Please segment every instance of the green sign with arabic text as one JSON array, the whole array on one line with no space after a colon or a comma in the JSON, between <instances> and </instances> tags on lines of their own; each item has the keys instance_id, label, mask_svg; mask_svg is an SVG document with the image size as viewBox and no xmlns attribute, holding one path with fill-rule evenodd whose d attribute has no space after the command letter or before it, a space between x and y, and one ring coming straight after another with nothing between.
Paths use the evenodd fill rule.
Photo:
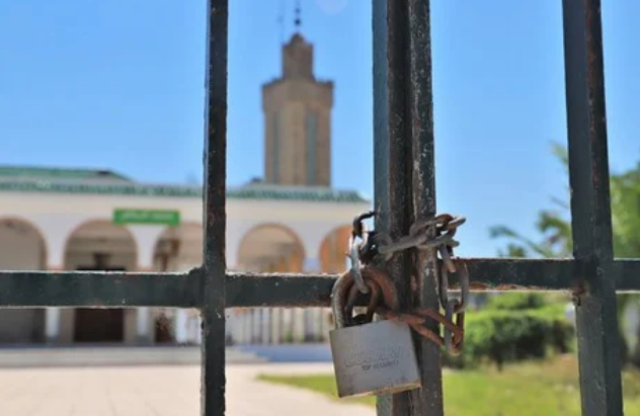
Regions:
<instances>
[{"instance_id":1,"label":"green sign with arabic text","mask_svg":"<svg viewBox=\"0 0 640 416\"><path fill-rule=\"evenodd\" d=\"M115 209L113 213L113 223L118 225L133 224L160 225L176 226L180 224L180 212L177 210L165 210L143 209Z\"/></svg>"}]
</instances>

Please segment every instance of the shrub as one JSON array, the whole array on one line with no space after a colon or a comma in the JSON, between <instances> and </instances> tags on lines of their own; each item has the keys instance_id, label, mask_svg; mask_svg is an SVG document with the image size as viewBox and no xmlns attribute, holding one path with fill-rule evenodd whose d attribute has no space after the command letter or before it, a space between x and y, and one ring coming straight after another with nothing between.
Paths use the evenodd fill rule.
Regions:
<instances>
[{"instance_id":1,"label":"shrub","mask_svg":"<svg viewBox=\"0 0 640 416\"><path fill-rule=\"evenodd\" d=\"M544 296L538 293L509 293L507 294L503 294L491 297L488 301L486 307L487 309L508 310L514 310L535 309L543 307L546 303Z\"/></svg>"},{"instance_id":2,"label":"shrub","mask_svg":"<svg viewBox=\"0 0 640 416\"><path fill-rule=\"evenodd\" d=\"M445 356L444 364L457 368L474 366L484 362L493 362L500 370L505 363L531 359L541 359L553 354L565 353L571 350L573 345L573 326L565 319L563 305L551 305L535 308L526 308L522 305L543 305L544 297L541 302L536 296L515 296L509 295L512 299L491 300L488 308L470 313L466 316L464 349L460 357Z\"/></svg>"}]
</instances>

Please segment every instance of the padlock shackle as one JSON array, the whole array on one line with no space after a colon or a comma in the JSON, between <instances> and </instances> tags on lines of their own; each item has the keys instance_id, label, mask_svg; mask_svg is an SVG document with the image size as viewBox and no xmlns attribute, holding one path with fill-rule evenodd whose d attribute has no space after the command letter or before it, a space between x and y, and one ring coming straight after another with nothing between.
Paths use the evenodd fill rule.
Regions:
<instances>
[{"instance_id":1,"label":"padlock shackle","mask_svg":"<svg viewBox=\"0 0 640 416\"><path fill-rule=\"evenodd\" d=\"M374 282L369 280L364 282L369 289L369 300L365 316L365 322L372 322L376 310L380 303L380 287ZM356 284L350 288L346 304L344 307L345 315L345 319L352 319L353 310L361 292Z\"/></svg>"},{"instance_id":2,"label":"padlock shackle","mask_svg":"<svg viewBox=\"0 0 640 416\"><path fill-rule=\"evenodd\" d=\"M347 321L345 314L345 309L350 291L355 283L353 272L349 270L338 278L333 287L331 298L331 304L336 328L345 328ZM394 284L385 272L371 266L366 266L361 271L365 283L372 283L377 285L382 296L382 302L384 307L392 311L397 311L399 307L399 298Z\"/></svg>"},{"instance_id":3,"label":"padlock shackle","mask_svg":"<svg viewBox=\"0 0 640 416\"><path fill-rule=\"evenodd\" d=\"M334 284L331 295L331 305L336 329L340 329L346 327L346 321L344 307L344 297L347 292L348 294L348 281L347 277L351 273L349 272L340 276Z\"/></svg>"}]
</instances>

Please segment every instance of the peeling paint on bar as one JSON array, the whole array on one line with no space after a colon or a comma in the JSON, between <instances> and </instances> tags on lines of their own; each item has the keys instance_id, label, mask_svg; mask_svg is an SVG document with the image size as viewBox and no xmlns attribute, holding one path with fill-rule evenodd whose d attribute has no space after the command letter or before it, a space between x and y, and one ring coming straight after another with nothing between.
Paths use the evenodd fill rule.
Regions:
<instances>
[{"instance_id":1,"label":"peeling paint on bar","mask_svg":"<svg viewBox=\"0 0 640 416\"><path fill-rule=\"evenodd\" d=\"M224 416L226 407L225 396L226 387L225 358L225 317L226 223L227 114L228 74L228 29L229 7L228 0L207 0L206 82L205 119L204 177L203 222L204 226L203 265L204 273L194 286L204 293L200 303L203 322L201 330L202 338L201 406L200 412L202 416Z\"/></svg>"},{"instance_id":2,"label":"peeling paint on bar","mask_svg":"<svg viewBox=\"0 0 640 416\"><path fill-rule=\"evenodd\" d=\"M0 307L49 307L53 306L68 307L130 307L141 306L174 307L198 307L201 303L201 291L198 283L201 276L199 270L193 270L187 273L140 273L118 272L49 272L27 271L8 271L0 272Z\"/></svg>"},{"instance_id":3,"label":"peeling paint on bar","mask_svg":"<svg viewBox=\"0 0 640 416\"><path fill-rule=\"evenodd\" d=\"M227 304L236 307L328 307L330 303L330 296L332 288L338 276L334 275L263 274L239 274L227 274Z\"/></svg>"}]
</instances>

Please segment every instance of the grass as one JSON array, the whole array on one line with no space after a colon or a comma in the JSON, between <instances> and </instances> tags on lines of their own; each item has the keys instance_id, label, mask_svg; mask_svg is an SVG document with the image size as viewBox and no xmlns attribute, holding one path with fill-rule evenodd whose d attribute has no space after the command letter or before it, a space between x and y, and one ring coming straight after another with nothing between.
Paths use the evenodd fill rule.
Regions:
<instances>
[{"instance_id":1,"label":"grass","mask_svg":"<svg viewBox=\"0 0 640 416\"><path fill-rule=\"evenodd\" d=\"M580 401L577 363L574 357L567 356L544 362L531 362L506 366L501 373L492 368L469 371L446 371L444 375L444 397L447 416L499 416L508 415L531 416L535 415L556 416L565 416L580 415ZM315 391L337 399L334 379L332 375L282 376L263 374L258 377L267 382L284 384ZM625 416L640 416L640 372L636 370L625 370L623 377ZM374 396L355 399L344 399L349 402L355 401L374 406L375 402Z\"/></svg>"}]
</instances>

